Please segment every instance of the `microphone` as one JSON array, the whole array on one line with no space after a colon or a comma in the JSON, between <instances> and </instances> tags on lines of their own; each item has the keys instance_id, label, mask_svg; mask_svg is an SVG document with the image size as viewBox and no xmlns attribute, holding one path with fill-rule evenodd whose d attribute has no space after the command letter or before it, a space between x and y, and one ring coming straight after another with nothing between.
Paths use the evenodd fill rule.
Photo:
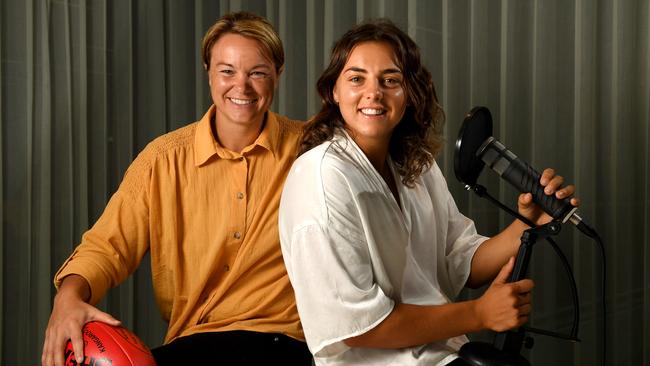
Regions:
<instances>
[{"instance_id":1,"label":"microphone","mask_svg":"<svg viewBox=\"0 0 650 366\"><path fill-rule=\"evenodd\" d=\"M492 117L490 111L485 107L474 107L465 117L455 147L454 168L457 179L465 185L467 189L474 187L482 169L486 165L514 187L521 193L531 193L534 201L547 213L555 219L563 223L570 222L588 236L595 237L596 233L590 226L586 224L577 212L577 208L570 204L570 198L559 199L552 195L546 195L543 188L539 182L541 174L526 162L519 158L492 135Z\"/></svg>"}]
</instances>

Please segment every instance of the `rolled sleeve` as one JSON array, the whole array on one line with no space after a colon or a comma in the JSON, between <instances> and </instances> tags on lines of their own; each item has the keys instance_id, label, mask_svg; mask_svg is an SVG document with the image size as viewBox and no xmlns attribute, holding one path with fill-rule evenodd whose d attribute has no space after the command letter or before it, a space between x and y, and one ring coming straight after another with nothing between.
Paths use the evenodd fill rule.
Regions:
<instances>
[{"instance_id":1,"label":"rolled sleeve","mask_svg":"<svg viewBox=\"0 0 650 366\"><path fill-rule=\"evenodd\" d=\"M142 159L136 159L127 172L123 181L118 190L110 199L103 213L93 227L83 235L81 242L71 255L63 264L54 276L54 285L58 289L65 277L72 274L80 275L88 282L91 292L90 304L97 304L109 289L116 286L127 278L137 267L149 247L149 227L147 197L144 188L148 174L147 165L142 163Z\"/></svg>"}]
</instances>

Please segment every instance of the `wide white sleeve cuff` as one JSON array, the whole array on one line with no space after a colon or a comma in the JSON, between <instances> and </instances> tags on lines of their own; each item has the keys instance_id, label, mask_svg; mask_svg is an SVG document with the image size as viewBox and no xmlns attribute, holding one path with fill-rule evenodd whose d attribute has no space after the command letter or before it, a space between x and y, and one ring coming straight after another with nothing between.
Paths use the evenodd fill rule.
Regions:
<instances>
[{"instance_id":1,"label":"wide white sleeve cuff","mask_svg":"<svg viewBox=\"0 0 650 366\"><path fill-rule=\"evenodd\" d=\"M342 353L348 349L343 340L366 333L384 320L392 311L394 303L382 290L374 280L367 244L354 233L330 222L326 229L317 224L303 227L292 233L289 248L286 252L285 260L296 296L297 304L308 345L313 354L318 357L329 357Z\"/></svg>"}]
</instances>

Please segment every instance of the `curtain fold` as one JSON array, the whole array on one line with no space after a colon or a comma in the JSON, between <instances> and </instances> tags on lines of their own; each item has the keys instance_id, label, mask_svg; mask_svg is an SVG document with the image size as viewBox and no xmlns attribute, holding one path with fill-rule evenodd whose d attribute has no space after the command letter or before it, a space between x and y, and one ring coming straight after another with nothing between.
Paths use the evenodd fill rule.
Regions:
<instances>
[{"instance_id":1,"label":"curtain fold","mask_svg":"<svg viewBox=\"0 0 650 366\"><path fill-rule=\"evenodd\" d=\"M407 0L305 0L190 0L5 0L0 3L0 189L2 196L0 239L0 365L38 364L54 292L52 276L100 214L133 158L155 137L199 119L212 102L200 55L201 36L218 17L230 11L247 10L269 18L279 32L285 45L286 63L272 109L296 119L308 119L321 105L314 85L328 60L332 45L349 27L368 18L389 17L416 40L436 85L438 95L446 114L445 137L447 144L438 161L461 211L474 220L480 232L491 236L511 220L508 215L463 189L453 173L453 146L464 114L477 105L487 106L494 116L494 135L518 155L539 169L553 167L577 186L582 216L596 227L605 242L607 257L607 364L634 365L650 363L650 143L650 0L522 0ZM601 259L595 244L567 224L557 241L572 265L580 297L580 344L536 335L534 348L523 352L533 364L586 365L599 364L602 346ZM567 279L554 252L545 244L535 246L530 276L536 281L532 326L564 333L570 330L573 312ZM157 310L151 286L149 256L131 278L108 294L99 306L123 321L151 347L161 344L166 327ZM517 194L488 170L479 179L500 200L514 207ZM481 290L464 292L460 298L480 296ZM491 340L492 334L482 333L471 337Z\"/></svg>"}]
</instances>

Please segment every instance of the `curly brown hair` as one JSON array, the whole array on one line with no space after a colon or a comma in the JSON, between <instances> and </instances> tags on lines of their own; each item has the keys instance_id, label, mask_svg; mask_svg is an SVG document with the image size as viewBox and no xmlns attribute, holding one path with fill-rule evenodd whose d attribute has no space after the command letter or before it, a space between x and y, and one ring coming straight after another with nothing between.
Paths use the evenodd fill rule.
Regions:
<instances>
[{"instance_id":1,"label":"curly brown hair","mask_svg":"<svg viewBox=\"0 0 650 366\"><path fill-rule=\"evenodd\" d=\"M381 19L359 24L348 31L334 45L329 64L317 82L317 89L322 99L322 106L320 111L308 121L302 136L298 156L325 141L330 140L336 132L345 129L345 123L332 94L337 80L354 48L360 43L375 41L388 43L394 51L398 65L405 78L404 87L407 97L407 106L403 117L392 133L389 148L389 154L395 163L405 185L412 187L416 178L431 165L435 156L443 148L442 127L444 123L444 114L439 104L430 72L422 65L419 48L409 36L389 20Z\"/></svg>"}]
</instances>

